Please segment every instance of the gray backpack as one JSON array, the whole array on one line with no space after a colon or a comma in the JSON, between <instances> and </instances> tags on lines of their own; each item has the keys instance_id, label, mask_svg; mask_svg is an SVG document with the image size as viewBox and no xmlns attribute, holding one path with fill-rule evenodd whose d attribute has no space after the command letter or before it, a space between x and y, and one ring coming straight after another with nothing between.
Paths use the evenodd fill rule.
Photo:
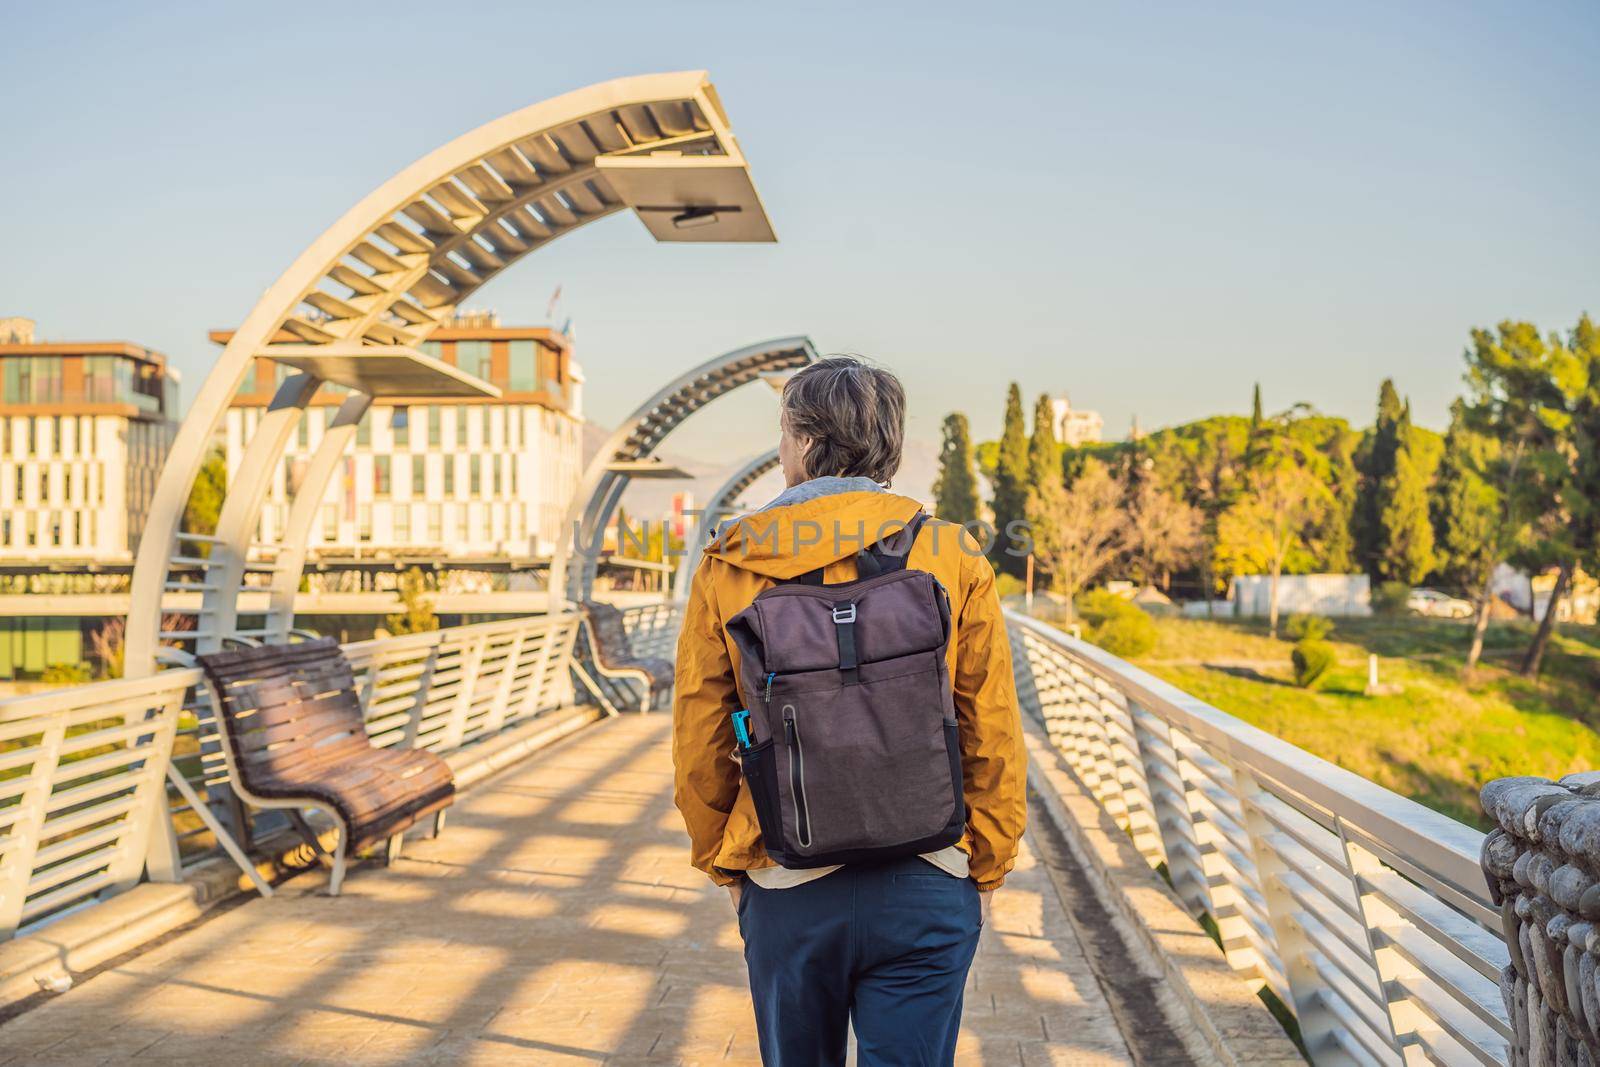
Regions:
<instances>
[{"instance_id":1,"label":"gray backpack","mask_svg":"<svg viewBox=\"0 0 1600 1067\"><path fill-rule=\"evenodd\" d=\"M752 794L766 852L783 867L798 868L875 861L939 850L959 840L966 822L958 731L946 654L952 631L948 592L931 573L906 569L905 560L927 516L920 511L903 531L857 554L858 579L827 586L819 569L766 590L726 625L741 657L738 687L746 706L733 713L741 767ZM896 539L905 546L897 552L888 545Z\"/></svg>"}]
</instances>

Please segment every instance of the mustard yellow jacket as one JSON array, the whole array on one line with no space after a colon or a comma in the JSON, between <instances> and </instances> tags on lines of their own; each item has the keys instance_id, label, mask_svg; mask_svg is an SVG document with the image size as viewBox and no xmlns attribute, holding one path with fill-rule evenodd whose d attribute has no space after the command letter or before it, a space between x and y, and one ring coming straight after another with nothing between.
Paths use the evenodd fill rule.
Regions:
<instances>
[{"instance_id":1,"label":"mustard yellow jacket","mask_svg":"<svg viewBox=\"0 0 1600 1067\"><path fill-rule=\"evenodd\" d=\"M762 511L729 526L706 550L693 578L677 649L673 734L675 799L691 839L691 862L719 884L731 884L738 871L775 865L763 850L753 802L732 755L737 745L729 714L750 702L736 693L737 653L724 624L773 584L825 565L824 579L831 583L855 578L854 553L906 523L920 507L910 498L883 492L847 492ZM969 856L969 872L981 890L998 887L1013 866L1026 819L1026 759L1007 635L990 565L975 540L956 524L928 521L914 544L906 566L933 573L951 594L953 631L948 653L961 748L968 824L958 846Z\"/></svg>"}]
</instances>

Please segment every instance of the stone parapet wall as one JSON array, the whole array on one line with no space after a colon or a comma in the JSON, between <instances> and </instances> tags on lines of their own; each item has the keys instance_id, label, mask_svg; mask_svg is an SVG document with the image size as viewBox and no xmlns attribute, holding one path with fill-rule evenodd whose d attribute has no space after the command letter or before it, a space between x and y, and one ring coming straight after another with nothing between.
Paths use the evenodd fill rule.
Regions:
<instances>
[{"instance_id":1,"label":"stone parapet wall","mask_svg":"<svg viewBox=\"0 0 1600 1067\"><path fill-rule=\"evenodd\" d=\"M1484 811L1497 827L1485 839L1482 862L1494 902L1499 905L1511 962L1501 977L1501 991L1514 1028L1512 1062L1515 1067L1600 1067L1600 772L1585 772L1553 781L1531 777L1504 778L1487 784L1480 794Z\"/></svg>"}]
</instances>

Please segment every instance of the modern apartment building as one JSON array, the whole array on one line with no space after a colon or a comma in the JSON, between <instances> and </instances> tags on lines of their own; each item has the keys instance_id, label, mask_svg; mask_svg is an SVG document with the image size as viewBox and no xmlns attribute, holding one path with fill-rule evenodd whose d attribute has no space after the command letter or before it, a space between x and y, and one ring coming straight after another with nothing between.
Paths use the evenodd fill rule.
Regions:
<instances>
[{"instance_id":1,"label":"modern apartment building","mask_svg":"<svg viewBox=\"0 0 1600 1067\"><path fill-rule=\"evenodd\" d=\"M89 635L104 623L106 602L124 592L159 471L176 430L178 377L161 353L127 342L39 342L31 319L0 317L0 601L0 681L39 677L52 668L81 668Z\"/></svg>"},{"instance_id":2,"label":"modern apartment building","mask_svg":"<svg viewBox=\"0 0 1600 1067\"><path fill-rule=\"evenodd\" d=\"M500 398L448 401L388 399L373 403L327 492L308 548L312 560L425 560L529 562L550 556L582 468L582 377L565 334L543 327L503 327L492 313L466 314L437 329L421 347L426 353L500 387ZM272 483L262 515L261 540L275 541L287 520L289 504L325 429L346 394L341 387L324 386L313 400ZM276 387L294 371L260 357L233 402L225 423L226 461L231 476ZM217 331L211 339L224 345L232 333Z\"/></svg>"},{"instance_id":3,"label":"modern apartment building","mask_svg":"<svg viewBox=\"0 0 1600 1067\"><path fill-rule=\"evenodd\" d=\"M11 319L0 321L0 568L75 562L114 566L132 563L156 479L176 429L178 377L161 353L126 342L36 342L28 320Z\"/></svg>"}]
</instances>

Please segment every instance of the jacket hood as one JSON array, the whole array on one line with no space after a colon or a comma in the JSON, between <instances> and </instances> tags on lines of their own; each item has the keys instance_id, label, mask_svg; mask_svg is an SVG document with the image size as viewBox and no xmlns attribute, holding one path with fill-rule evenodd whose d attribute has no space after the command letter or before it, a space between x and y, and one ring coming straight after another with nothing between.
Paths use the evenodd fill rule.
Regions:
<instances>
[{"instance_id":1,"label":"jacket hood","mask_svg":"<svg viewBox=\"0 0 1600 1067\"><path fill-rule=\"evenodd\" d=\"M894 535L919 511L921 503L911 498L883 491L856 491L829 495L753 512L728 523L704 553L739 568L777 580L786 580L854 555L884 537Z\"/></svg>"}]
</instances>

